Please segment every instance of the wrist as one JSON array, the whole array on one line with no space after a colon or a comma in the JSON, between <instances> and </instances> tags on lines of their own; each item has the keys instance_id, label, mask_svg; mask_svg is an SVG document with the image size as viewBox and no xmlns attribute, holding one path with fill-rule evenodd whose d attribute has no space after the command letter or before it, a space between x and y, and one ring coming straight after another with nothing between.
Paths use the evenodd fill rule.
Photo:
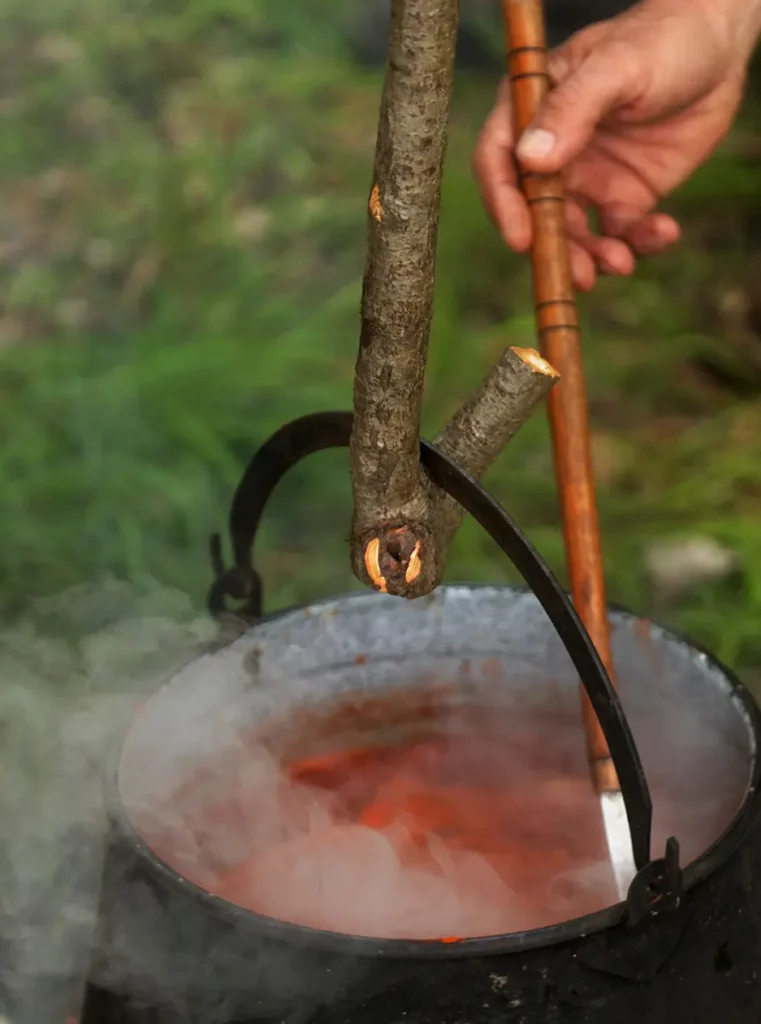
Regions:
<instances>
[{"instance_id":1,"label":"wrist","mask_svg":"<svg viewBox=\"0 0 761 1024\"><path fill-rule=\"evenodd\" d=\"M732 45L746 61L750 59L761 33L761 0L698 0L706 9L709 16L723 20Z\"/></svg>"},{"instance_id":2,"label":"wrist","mask_svg":"<svg viewBox=\"0 0 761 1024\"><path fill-rule=\"evenodd\" d=\"M750 59L761 35L761 0L656 0L662 5L697 8L701 10L710 23L716 36L742 63L747 63Z\"/></svg>"}]
</instances>

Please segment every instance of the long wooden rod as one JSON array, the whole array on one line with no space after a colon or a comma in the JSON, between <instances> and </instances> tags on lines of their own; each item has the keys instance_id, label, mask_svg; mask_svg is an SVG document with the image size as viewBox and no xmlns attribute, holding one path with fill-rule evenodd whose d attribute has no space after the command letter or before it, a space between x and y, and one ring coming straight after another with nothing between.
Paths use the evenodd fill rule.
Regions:
<instances>
[{"instance_id":1,"label":"long wooden rod","mask_svg":"<svg viewBox=\"0 0 761 1024\"><path fill-rule=\"evenodd\" d=\"M522 189L531 209L533 232L532 259L536 321L543 355L560 374L560 382L547 396L571 590L576 608L612 679L613 670L591 452L589 422L575 292L571 274L565 218L563 184L559 175L521 173ZM508 62L516 140L529 125L550 86L544 18L541 0L503 0ZM582 705L593 778L599 792L619 790L618 780L602 731L586 693L582 690Z\"/></svg>"}]
</instances>

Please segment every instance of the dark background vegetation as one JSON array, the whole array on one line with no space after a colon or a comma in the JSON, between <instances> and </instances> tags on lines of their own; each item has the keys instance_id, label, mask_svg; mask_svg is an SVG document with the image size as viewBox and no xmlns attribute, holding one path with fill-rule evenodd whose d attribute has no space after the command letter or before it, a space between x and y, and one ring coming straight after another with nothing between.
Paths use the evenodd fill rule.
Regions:
<instances>
[{"instance_id":1,"label":"dark background vegetation","mask_svg":"<svg viewBox=\"0 0 761 1024\"><path fill-rule=\"evenodd\" d=\"M7 620L40 615L37 598L116 575L147 591L159 584L184 589L200 607L210 578L206 536L224 525L228 501L246 460L268 433L293 415L350 404L364 248L365 214L381 76L383 6L358 19L358 4L329 0L6 0L0 41L1 94L0 308L0 614ZM671 255L644 264L632 280L604 280L582 308L610 597L675 624L750 674L761 665L761 294L759 90L753 84L741 121L722 150L669 205L685 219L684 241ZM445 181L435 320L427 382L426 433L434 432L507 344L534 344L528 263L505 252L481 211L470 171L470 152L500 72L500 38L491 4L466 1L469 31L462 44ZM317 455L284 483L266 520L260 558L272 606L351 587L346 539L350 501L346 455ZM534 416L488 476L488 484L562 574L562 550L545 416ZM647 570L654 543L685 538L713 539L735 554L738 569L673 593ZM468 523L453 549L449 577L498 581L513 577L487 541Z\"/></svg>"}]
</instances>

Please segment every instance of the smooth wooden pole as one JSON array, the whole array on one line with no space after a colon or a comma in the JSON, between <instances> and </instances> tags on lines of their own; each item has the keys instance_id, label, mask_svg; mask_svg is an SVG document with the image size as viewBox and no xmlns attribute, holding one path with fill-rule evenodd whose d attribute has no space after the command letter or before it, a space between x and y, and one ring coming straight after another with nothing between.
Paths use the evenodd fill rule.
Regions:
<instances>
[{"instance_id":1,"label":"smooth wooden pole","mask_svg":"<svg viewBox=\"0 0 761 1024\"><path fill-rule=\"evenodd\" d=\"M560 375L560 381L548 395L551 428L569 574L573 599L577 610L612 679L613 670L591 452L589 423L578 314L570 264L561 176L521 172L521 186L531 210L533 233L532 259L536 320L542 354ZM541 0L503 0L508 62L516 140L529 125L550 86L544 16ZM586 694L582 689L582 704L593 778L599 792L619 790L618 780L601 728Z\"/></svg>"}]
</instances>

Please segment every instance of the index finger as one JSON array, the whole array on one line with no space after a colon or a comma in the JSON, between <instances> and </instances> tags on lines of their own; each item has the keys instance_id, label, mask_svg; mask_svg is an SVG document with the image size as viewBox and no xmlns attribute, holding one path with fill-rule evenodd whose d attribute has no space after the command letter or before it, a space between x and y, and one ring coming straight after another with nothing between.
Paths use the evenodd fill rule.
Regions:
<instances>
[{"instance_id":1,"label":"index finger","mask_svg":"<svg viewBox=\"0 0 761 1024\"><path fill-rule=\"evenodd\" d=\"M514 156L514 140L512 126L512 113L508 88L503 83L496 102L481 131L473 157L473 168L483 204L508 246L515 252L525 252L531 244L531 222L527 203L519 187Z\"/></svg>"}]
</instances>

